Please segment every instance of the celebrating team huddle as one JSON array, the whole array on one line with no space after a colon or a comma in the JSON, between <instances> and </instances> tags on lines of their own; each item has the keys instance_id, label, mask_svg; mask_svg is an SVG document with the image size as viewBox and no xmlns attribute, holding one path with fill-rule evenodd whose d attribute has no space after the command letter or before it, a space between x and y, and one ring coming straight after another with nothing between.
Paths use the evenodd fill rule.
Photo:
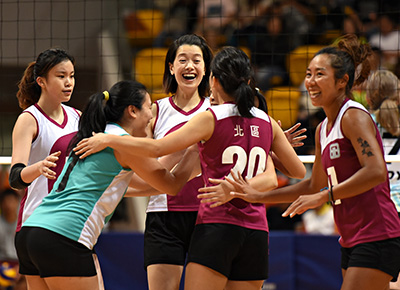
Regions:
<instances>
[{"instance_id":1,"label":"celebrating team huddle","mask_svg":"<svg viewBox=\"0 0 400 290\"><path fill-rule=\"evenodd\" d=\"M265 99L257 90L252 66L247 55L238 48L224 47L214 55L203 37L192 34L180 37L171 44L165 59L164 89L173 95L153 103L143 84L129 80L118 82L106 91L93 94L82 113L61 103L70 99L74 85L74 61L65 51L51 49L43 52L25 75L38 94L36 99L23 103L21 82L19 96L24 111L18 119L13 134L13 150L10 183L14 188L26 188L26 197L21 205L21 227L15 239L21 274L25 275L29 289L102 289L101 272L93 248L103 228L124 196L150 195L144 239L144 261L150 289L178 289L182 273L186 266L185 289L260 289L268 276L269 231L265 203L291 203L283 215L292 217L328 202L332 204L341 247L342 290L359 289L389 289L389 281L397 281L400 269L400 219L391 195L381 136L375 121L362 105L352 100L352 88L367 80L370 73L368 58L371 53L369 45L360 43L355 35L346 35L334 45L321 49L309 63L305 77L305 86L312 104L323 109L327 117L317 126L315 141L315 161L311 176L305 180L306 169L292 147L303 139L299 132L283 131L276 120L268 115ZM276 169L290 177L304 180L289 186L277 188ZM39 68L42 61L47 61L46 70ZM56 140L48 138L52 133Z\"/></svg>"}]
</instances>

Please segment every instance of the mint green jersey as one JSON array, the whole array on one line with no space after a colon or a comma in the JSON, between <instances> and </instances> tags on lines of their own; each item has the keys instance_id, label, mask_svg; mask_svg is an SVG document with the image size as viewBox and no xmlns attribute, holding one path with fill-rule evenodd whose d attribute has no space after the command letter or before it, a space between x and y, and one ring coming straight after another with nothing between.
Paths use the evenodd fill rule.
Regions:
<instances>
[{"instance_id":1,"label":"mint green jersey","mask_svg":"<svg viewBox=\"0 0 400 290\"><path fill-rule=\"evenodd\" d=\"M26 221L23 226L31 226L44 228L81 243L90 249L95 245L100 234L104 226L111 217L115 209L125 193L131 179L133 172L129 169L125 169L119 164L114 155L114 150L109 147L99 152L89 156L82 160L78 161L69 174L65 188L60 191L59 185L67 171L68 166L71 162L73 158L68 158L62 172L49 195L44 198L42 203L37 207L33 213ZM124 135L129 134L116 124L107 124L105 132L109 134Z\"/></svg>"}]
</instances>

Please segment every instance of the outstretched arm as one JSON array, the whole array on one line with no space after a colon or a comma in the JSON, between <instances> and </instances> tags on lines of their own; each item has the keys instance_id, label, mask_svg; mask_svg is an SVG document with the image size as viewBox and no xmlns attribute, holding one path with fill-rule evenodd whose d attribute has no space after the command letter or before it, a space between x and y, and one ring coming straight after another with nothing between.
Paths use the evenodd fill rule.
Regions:
<instances>
[{"instance_id":1,"label":"outstretched arm","mask_svg":"<svg viewBox=\"0 0 400 290\"><path fill-rule=\"evenodd\" d=\"M316 156L311 177L295 184L268 191L260 191L254 188L245 180L240 176L232 174L232 179L227 180L234 186L235 190L231 192L232 198L240 198L248 202L257 203L285 203L292 202L300 196L318 192L323 188L327 186L327 177L321 163L319 139L319 126L316 131ZM323 193L328 196L327 190Z\"/></svg>"},{"instance_id":2,"label":"outstretched arm","mask_svg":"<svg viewBox=\"0 0 400 290\"><path fill-rule=\"evenodd\" d=\"M101 133L89 138L82 139L73 150L82 158L102 150L108 146L125 154L140 156L152 157L156 158L162 156L178 151L182 150L200 141L209 139L214 131L214 118L211 112L201 112L195 116L179 129L163 138L156 140L148 138L138 138L126 135L122 136Z\"/></svg>"},{"instance_id":3,"label":"outstretched arm","mask_svg":"<svg viewBox=\"0 0 400 290\"><path fill-rule=\"evenodd\" d=\"M171 172L155 159L141 156L129 155L122 154L121 152L115 151L116 158L122 166L130 167L134 172L155 189L161 192L164 192L171 195L176 195L187 181L191 175L194 164L198 161L198 151L196 147L198 145L193 145L187 149L181 161Z\"/></svg>"}]
</instances>

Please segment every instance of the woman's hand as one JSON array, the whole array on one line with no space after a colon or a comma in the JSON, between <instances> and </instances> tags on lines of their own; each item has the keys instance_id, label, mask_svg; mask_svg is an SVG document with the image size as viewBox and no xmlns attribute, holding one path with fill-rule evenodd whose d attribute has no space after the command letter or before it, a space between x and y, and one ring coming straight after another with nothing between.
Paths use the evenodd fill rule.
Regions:
<instances>
[{"instance_id":1,"label":"woman's hand","mask_svg":"<svg viewBox=\"0 0 400 290\"><path fill-rule=\"evenodd\" d=\"M197 191L204 193L198 195L197 198L201 199L201 203L210 203L211 208L219 206L233 199L230 193L234 187L226 180L216 179L209 178L209 181L214 184L217 184L214 186L210 186L201 188Z\"/></svg>"},{"instance_id":2,"label":"woman's hand","mask_svg":"<svg viewBox=\"0 0 400 290\"><path fill-rule=\"evenodd\" d=\"M213 183L218 185L214 186L199 188L199 192L204 192L203 194L199 194L198 198L202 198L201 203L211 203L210 207L214 207L219 206L235 198L239 198L247 202L254 203L258 203L260 198L262 198L264 194L251 187L249 183L238 173L237 175L231 170L232 179L225 177L225 180L213 179L208 179Z\"/></svg>"},{"instance_id":3,"label":"woman's hand","mask_svg":"<svg viewBox=\"0 0 400 290\"><path fill-rule=\"evenodd\" d=\"M329 201L329 198L326 190L317 193L309 195L302 195L297 198L286 210L282 215L284 217L290 216L291 217L295 216L296 214L299 215L303 213L309 209L315 208L323 204L324 203Z\"/></svg>"},{"instance_id":4,"label":"woman's hand","mask_svg":"<svg viewBox=\"0 0 400 290\"><path fill-rule=\"evenodd\" d=\"M231 169L231 175L233 179L226 178L226 179L234 188L233 192L231 190L230 196L233 198L240 198L250 203L257 203L261 201L259 201L264 195L265 194L255 189L251 186L250 185L247 180L243 179L243 177L238 172L237 176Z\"/></svg>"},{"instance_id":5,"label":"woman's hand","mask_svg":"<svg viewBox=\"0 0 400 290\"><path fill-rule=\"evenodd\" d=\"M85 138L80 141L73 150L74 151L76 155L80 155L79 158L82 159L90 155L98 152L106 148L107 146L106 137L107 139L107 134L103 133L94 133L93 131L93 136L89 138Z\"/></svg>"},{"instance_id":6,"label":"woman's hand","mask_svg":"<svg viewBox=\"0 0 400 290\"><path fill-rule=\"evenodd\" d=\"M48 156L43 160L37 163L37 167L40 174L49 179L56 179L56 172L50 169L57 166L56 162L57 162L62 151L58 151L53 153Z\"/></svg>"},{"instance_id":7,"label":"woman's hand","mask_svg":"<svg viewBox=\"0 0 400 290\"><path fill-rule=\"evenodd\" d=\"M289 142L292 146L293 147L300 147L304 145L303 141L302 143L301 141L307 138L307 136L301 134L304 134L307 130L308 129L304 128L297 130L301 124L302 123L297 123L290 128L284 131L284 133ZM277 122L278 123L280 127L281 125L281 123L279 119Z\"/></svg>"}]
</instances>

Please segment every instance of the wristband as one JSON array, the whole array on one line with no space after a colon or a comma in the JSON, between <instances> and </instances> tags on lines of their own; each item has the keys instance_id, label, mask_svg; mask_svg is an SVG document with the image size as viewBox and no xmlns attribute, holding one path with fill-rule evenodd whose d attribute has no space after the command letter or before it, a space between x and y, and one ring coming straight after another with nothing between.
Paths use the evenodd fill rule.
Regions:
<instances>
[{"instance_id":1,"label":"wristband","mask_svg":"<svg viewBox=\"0 0 400 290\"><path fill-rule=\"evenodd\" d=\"M332 203L336 202L335 201L333 195L333 186L332 184L329 190L329 201Z\"/></svg>"},{"instance_id":2,"label":"wristband","mask_svg":"<svg viewBox=\"0 0 400 290\"><path fill-rule=\"evenodd\" d=\"M325 187L320 190L321 191L328 190L329 203L330 202L332 202L331 192L329 188L330 187Z\"/></svg>"}]
</instances>

